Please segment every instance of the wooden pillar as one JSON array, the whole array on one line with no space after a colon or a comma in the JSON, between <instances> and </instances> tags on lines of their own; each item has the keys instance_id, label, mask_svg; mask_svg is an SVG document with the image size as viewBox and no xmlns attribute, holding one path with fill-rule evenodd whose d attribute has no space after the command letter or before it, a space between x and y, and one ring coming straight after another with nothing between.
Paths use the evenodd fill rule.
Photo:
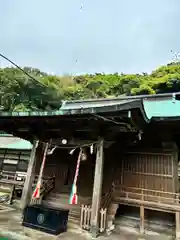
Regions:
<instances>
[{"instance_id":1,"label":"wooden pillar","mask_svg":"<svg viewBox=\"0 0 180 240\"><path fill-rule=\"evenodd\" d=\"M30 198L31 193L32 195L32 186L34 177L35 165L36 154L36 150L38 146L38 141L36 140L33 141L33 146L31 152L30 158L28 166L26 178L23 189L22 194L20 206L21 209L23 209L29 204Z\"/></svg>"},{"instance_id":2,"label":"wooden pillar","mask_svg":"<svg viewBox=\"0 0 180 240\"><path fill-rule=\"evenodd\" d=\"M174 142L173 149L173 161L172 159L173 163L172 161L173 167L173 171L172 171L174 182L174 186L173 190L175 193L179 193L180 187L179 189L179 184L178 169L178 148L176 144Z\"/></svg>"},{"instance_id":3,"label":"wooden pillar","mask_svg":"<svg viewBox=\"0 0 180 240\"><path fill-rule=\"evenodd\" d=\"M175 142L163 142L163 147L164 151L168 152L172 154L172 157L170 161L171 161L172 167L172 190L170 190L174 193L179 193L180 188L179 187L178 167L178 156L179 152L178 147Z\"/></svg>"},{"instance_id":4,"label":"wooden pillar","mask_svg":"<svg viewBox=\"0 0 180 240\"><path fill-rule=\"evenodd\" d=\"M103 154L104 156L103 144L103 140L100 140L98 144L97 145L97 151L95 169L94 182L93 191L92 204L91 223L91 228L90 230L93 237L97 237L99 233L99 215L101 199L102 184L103 172L103 165L104 159Z\"/></svg>"},{"instance_id":5,"label":"wooden pillar","mask_svg":"<svg viewBox=\"0 0 180 240\"><path fill-rule=\"evenodd\" d=\"M176 224L176 240L179 240L180 238L180 212L176 212L175 214Z\"/></svg>"},{"instance_id":6,"label":"wooden pillar","mask_svg":"<svg viewBox=\"0 0 180 240\"><path fill-rule=\"evenodd\" d=\"M144 234L144 206L140 206L140 234Z\"/></svg>"},{"instance_id":7,"label":"wooden pillar","mask_svg":"<svg viewBox=\"0 0 180 240\"><path fill-rule=\"evenodd\" d=\"M13 202L13 200L15 192L15 185L14 183L11 187L11 191L10 196L9 204L12 204Z\"/></svg>"}]
</instances>

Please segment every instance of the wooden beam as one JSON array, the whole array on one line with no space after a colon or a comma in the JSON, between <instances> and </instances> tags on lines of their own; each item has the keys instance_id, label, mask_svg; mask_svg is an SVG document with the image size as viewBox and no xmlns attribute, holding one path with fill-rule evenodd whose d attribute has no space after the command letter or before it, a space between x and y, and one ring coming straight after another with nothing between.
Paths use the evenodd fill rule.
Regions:
<instances>
[{"instance_id":1,"label":"wooden beam","mask_svg":"<svg viewBox=\"0 0 180 240\"><path fill-rule=\"evenodd\" d=\"M91 223L91 228L90 230L93 237L97 237L99 233L99 216L101 197L102 186L103 170L103 161L104 159L103 154L104 156L103 147L103 140L100 140L98 144L97 145L96 166L95 164L94 186L93 189L92 206Z\"/></svg>"},{"instance_id":2,"label":"wooden beam","mask_svg":"<svg viewBox=\"0 0 180 240\"><path fill-rule=\"evenodd\" d=\"M173 189L175 193L179 193L179 184L178 169L178 159L179 151L177 146L174 142L173 149L173 161L172 159L173 163L173 170L172 174L173 174L174 185L174 189Z\"/></svg>"},{"instance_id":3,"label":"wooden beam","mask_svg":"<svg viewBox=\"0 0 180 240\"><path fill-rule=\"evenodd\" d=\"M179 240L180 238L180 212L176 212L175 214L176 224L176 240Z\"/></svg>"},{"instance_id":4,"label":"wooden beam","mask_svg":"<svg viewBox=\"0 0 180 240\"><path fill-rule=\"evenodd\" d=\"M21 209L24 209L26 207L30 200L30 196L32 192L32 186L35 173L34 174L35 168L36 151L36 150L38 146L38 142L39 141L35 140L33 142L33 147L31 153L28 167L27 172L27 174L23 189L22 194L20 206Z\"/></svg>"}]
</instances>

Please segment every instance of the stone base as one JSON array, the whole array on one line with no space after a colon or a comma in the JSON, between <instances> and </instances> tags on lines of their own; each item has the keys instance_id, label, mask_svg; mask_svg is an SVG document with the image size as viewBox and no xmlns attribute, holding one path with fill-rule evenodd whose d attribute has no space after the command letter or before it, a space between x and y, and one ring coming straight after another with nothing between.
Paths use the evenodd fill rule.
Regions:
<instances>
[{"instance_id":1,"label":"stone base","mask_svg":"<svg viewBox=\"0 0 180 240\"><path fill-rule=\"evenodd\" d=\"M96 226L91 226L90 231L91 234L93 238L97 238L99 234L99 228Z\"/></svg>"},{"instance_id":2,"label":"stone base","mask_svg":"<svg viewBox=\"0 0 180 240\"><path fill-rule=\"evenodd\" d=\"M117 211L118 207L119 209L119 204L113 204L115 203L111 204L108 210L109 215L111 215L115 217L115 215Z\"/></svg>"},{"instance_id":3,"label":"stone base","mask_svg":"<svg viewBox=\"0 0 180 240\"><path fill-rule=\"evenodd\" d=\"M112 232L115 228L114 224L111 222L109 222L106 230L106 235L108 236L112 234Z\"/></svg>"},{"instance_id":4,"label":"stone base","mask_svg":"<svg viewBox=\"0 0 180 240\"><path fill-rule=\"evenodd\" d=\"M180 240L180 231L176 231L176 240Z\"/></svg>"}]
</instances>

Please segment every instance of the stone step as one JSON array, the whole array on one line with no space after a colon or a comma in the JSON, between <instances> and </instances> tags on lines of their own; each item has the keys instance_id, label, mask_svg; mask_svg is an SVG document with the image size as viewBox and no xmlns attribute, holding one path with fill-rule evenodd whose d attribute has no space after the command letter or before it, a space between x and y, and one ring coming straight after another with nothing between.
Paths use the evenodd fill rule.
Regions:
<instances>
[{"instance_id":1,"label":"stone step","mask_svg":"<svg viewBox=\"0 0 180 240\"><path fill-rule=\"evenodd\" d=\"M64 199L69 199L70 195L71 194L61 193L51 193L46 197L49 198ZM90 201L88 202L92 201L92 197L78 196L78 199L80 202L85 201Z\"/></svg>"},{"instance_id":2,"label":"stone step","mask_svg":"<svg viewBox=\"0 0 180 240\"><path fill-rule=\"evenodd\" d=\"M43 201L50 202L55 204L59 204L62 205L60 204L67 205L74 207L80 207L81 205L80 200L77 205L70 205L69 202L69 198L57 198L59 199L52 197L48 197L50 198L47 198Z\"/></svg>"},{"instance_id":3,"label":"stone step","mask_svg":"<svg viewBox=\"0 0 180 240\"><path fill-rule=\"evenodd\" d=\"M58 197L56 198L60 197L65 198L69 198L69 194L65 193L52 193L54 192L50 193L51 194L48 196Z\"/></svg>"},{"instance_id":4,"label":"stone step","mask_svg":"<svg viewBox=\"0 0 180 240\"><path fill-rule=\"evenodd\" d=\"M79 225L80 221L80 214L76 215L73 215L70 211L69 216L69 218L68 216L69 221L78 223Z\"/></svg>"},{"instance_id":5,"label":"stone step","mask_svg":"<svg viewBox=\"0 0 180 240\"><path fill-rule=\"evenodd\" d=\"M43 201L43 204L49 206L57 208L68 209L73 211L78 212L80 211L81 207L80 205L72 205L65 203L50 201Z\"/></svg>"},{"instance_id":6,"label":"stone step","mask_svg":"<svg viewBox=\"0 0 180 240\"><path fill-rule=\"evenodd\" d=\"M91 198L87 197L78 197L78 204L76 205L70 205L69 202L69 194L62 194L56 193L52 193L48 195L44 201L43 199L43 204L46 206L57 208L68 209L69 211L69 221L73 222L77 224L80 224L81 206L82 204L86 205L90 205L91 203Z\"/></svg>"},{"instance_id":7,"label":"stone step","mask_svg":"<svg viewBox=\"0 0 180 240\"><path fill-rule=\"evenodd\" d=\"M81 212L79 208L79 211L75 211L71 210L70 211L71 216L78 217L76 216L80 216Z\"/></svg>"},{"instance_id":8,"label":"stone step","mask_svg":"<svg viewBox=\"0 0 180 240\"><path fill-rule=\"evenodd\" d=\"M75 205L74 207L74 205L72 206L67 203L63 203L59 201L58 202L49 200L43 200L43 202L42 203L47 206L57 208L68 209L72 209L79 208L80 210L80 206Z\"/></svg>"},{"instance_id":9,"label":"stone step","mask_svg":"<svg viewBox=\"0 0 180 240\"><path fill-rule=\"evenodd\" d=\"M69 219L68 221L68 225L67 223L68 230L74 229L77 233L78 228L79 230L80 228L80 223L77 221L76 221Z\"/></svg>"},{"instance_id":10,"label":"stone step","mask_svg":"<svg viewBox=\"0 0 180 240\"><path fill-rule=\"evenodd\" d=\"M52 193L46 197L45 200L49 202L53 203L57 205L57 204L61 205L64 204L62 205L66 204L69 205L69 195L65 194L62 194ZM80 208L82 204L86 205L90 205L92 201L91 198L87 197L84 197L78 196L78 204L74 206L79 206Z\"/></svg>"},{"instance_id":11,"label":"stone step","mask_svg":"<svg viewBox=\"0 0 180 240\"><path fill-rule=\"evenodd\" d=\"M81 210L80 206L76 206L76 205L74 206L65 204L63 205L64 204L59 204L52 202L43 202L44 205L50 207L56 208L67 209L69 210L69 214L71 214L73 216L80 216Z\"/></svg>"},{"instance_id":12,"label":"stone step","mask_svg":"<svg viewBox=\"0 0 180 240\"><path fill-rule=\"evenodd\" d=\"M80 226L80 217L79 219L75 219L70 216L69 215L68 221L68 225L72 224L75 225Z\"/></svg>"},{"instance_id":13,"label":"stone step","mask_svg":"<svg viewBox=\"0 0 180 240\"><path fill-rule=\"evenodd\" d=\"M45 200L50 201L59 202L63 203L67 203L68 205L69 199L70 198L65 198L61 197L59 198L52 196L48 196L50 197L45 198Z\"/></svg>"},{"instance_id":14,"label":"stone step","mask_svg":"<svg viewBox=\"0 0 180 240\"><path fill-rule=\"evenodd\" d=\"M61 194L63 195L51 194L47 196L46 199L52 199L64 201L68 201L69 197L68 195L65 195Z\"/></svg>"},{"instance_id":15,"label":"stone step","mask_svg":"<svg viewBox=\"0 0 180 240\"><path fill-rule=\"evenodd\" d=\"M81 213L80 211L78 212L74 212L70 210L69 215L73 218L79 218Z\"/></svg>"}]
</instances>

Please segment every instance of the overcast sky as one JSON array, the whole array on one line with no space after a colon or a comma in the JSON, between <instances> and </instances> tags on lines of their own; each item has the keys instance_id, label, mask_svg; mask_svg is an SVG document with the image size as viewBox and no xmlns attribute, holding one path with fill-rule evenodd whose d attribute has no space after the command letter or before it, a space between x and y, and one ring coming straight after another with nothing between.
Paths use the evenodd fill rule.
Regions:
<instances>
[{"instance_id":1,"label":"overcast sky","mask_svg":"<svg viewBox=\"0 0 180 240\"><path fill-rule=\"evenodd\" d=\"M38 68L45 71L57 74L72 74L102 72L122 72L127 73L148 72L157 67L170 61L172 58L171 49L175 52L180 51L180 0L0 0L0 52L7 56L12 60L22 66L30 66ZM5 60L0 59L0 65L4 66L8 64Z\"/></svg>"}]
</instances>

